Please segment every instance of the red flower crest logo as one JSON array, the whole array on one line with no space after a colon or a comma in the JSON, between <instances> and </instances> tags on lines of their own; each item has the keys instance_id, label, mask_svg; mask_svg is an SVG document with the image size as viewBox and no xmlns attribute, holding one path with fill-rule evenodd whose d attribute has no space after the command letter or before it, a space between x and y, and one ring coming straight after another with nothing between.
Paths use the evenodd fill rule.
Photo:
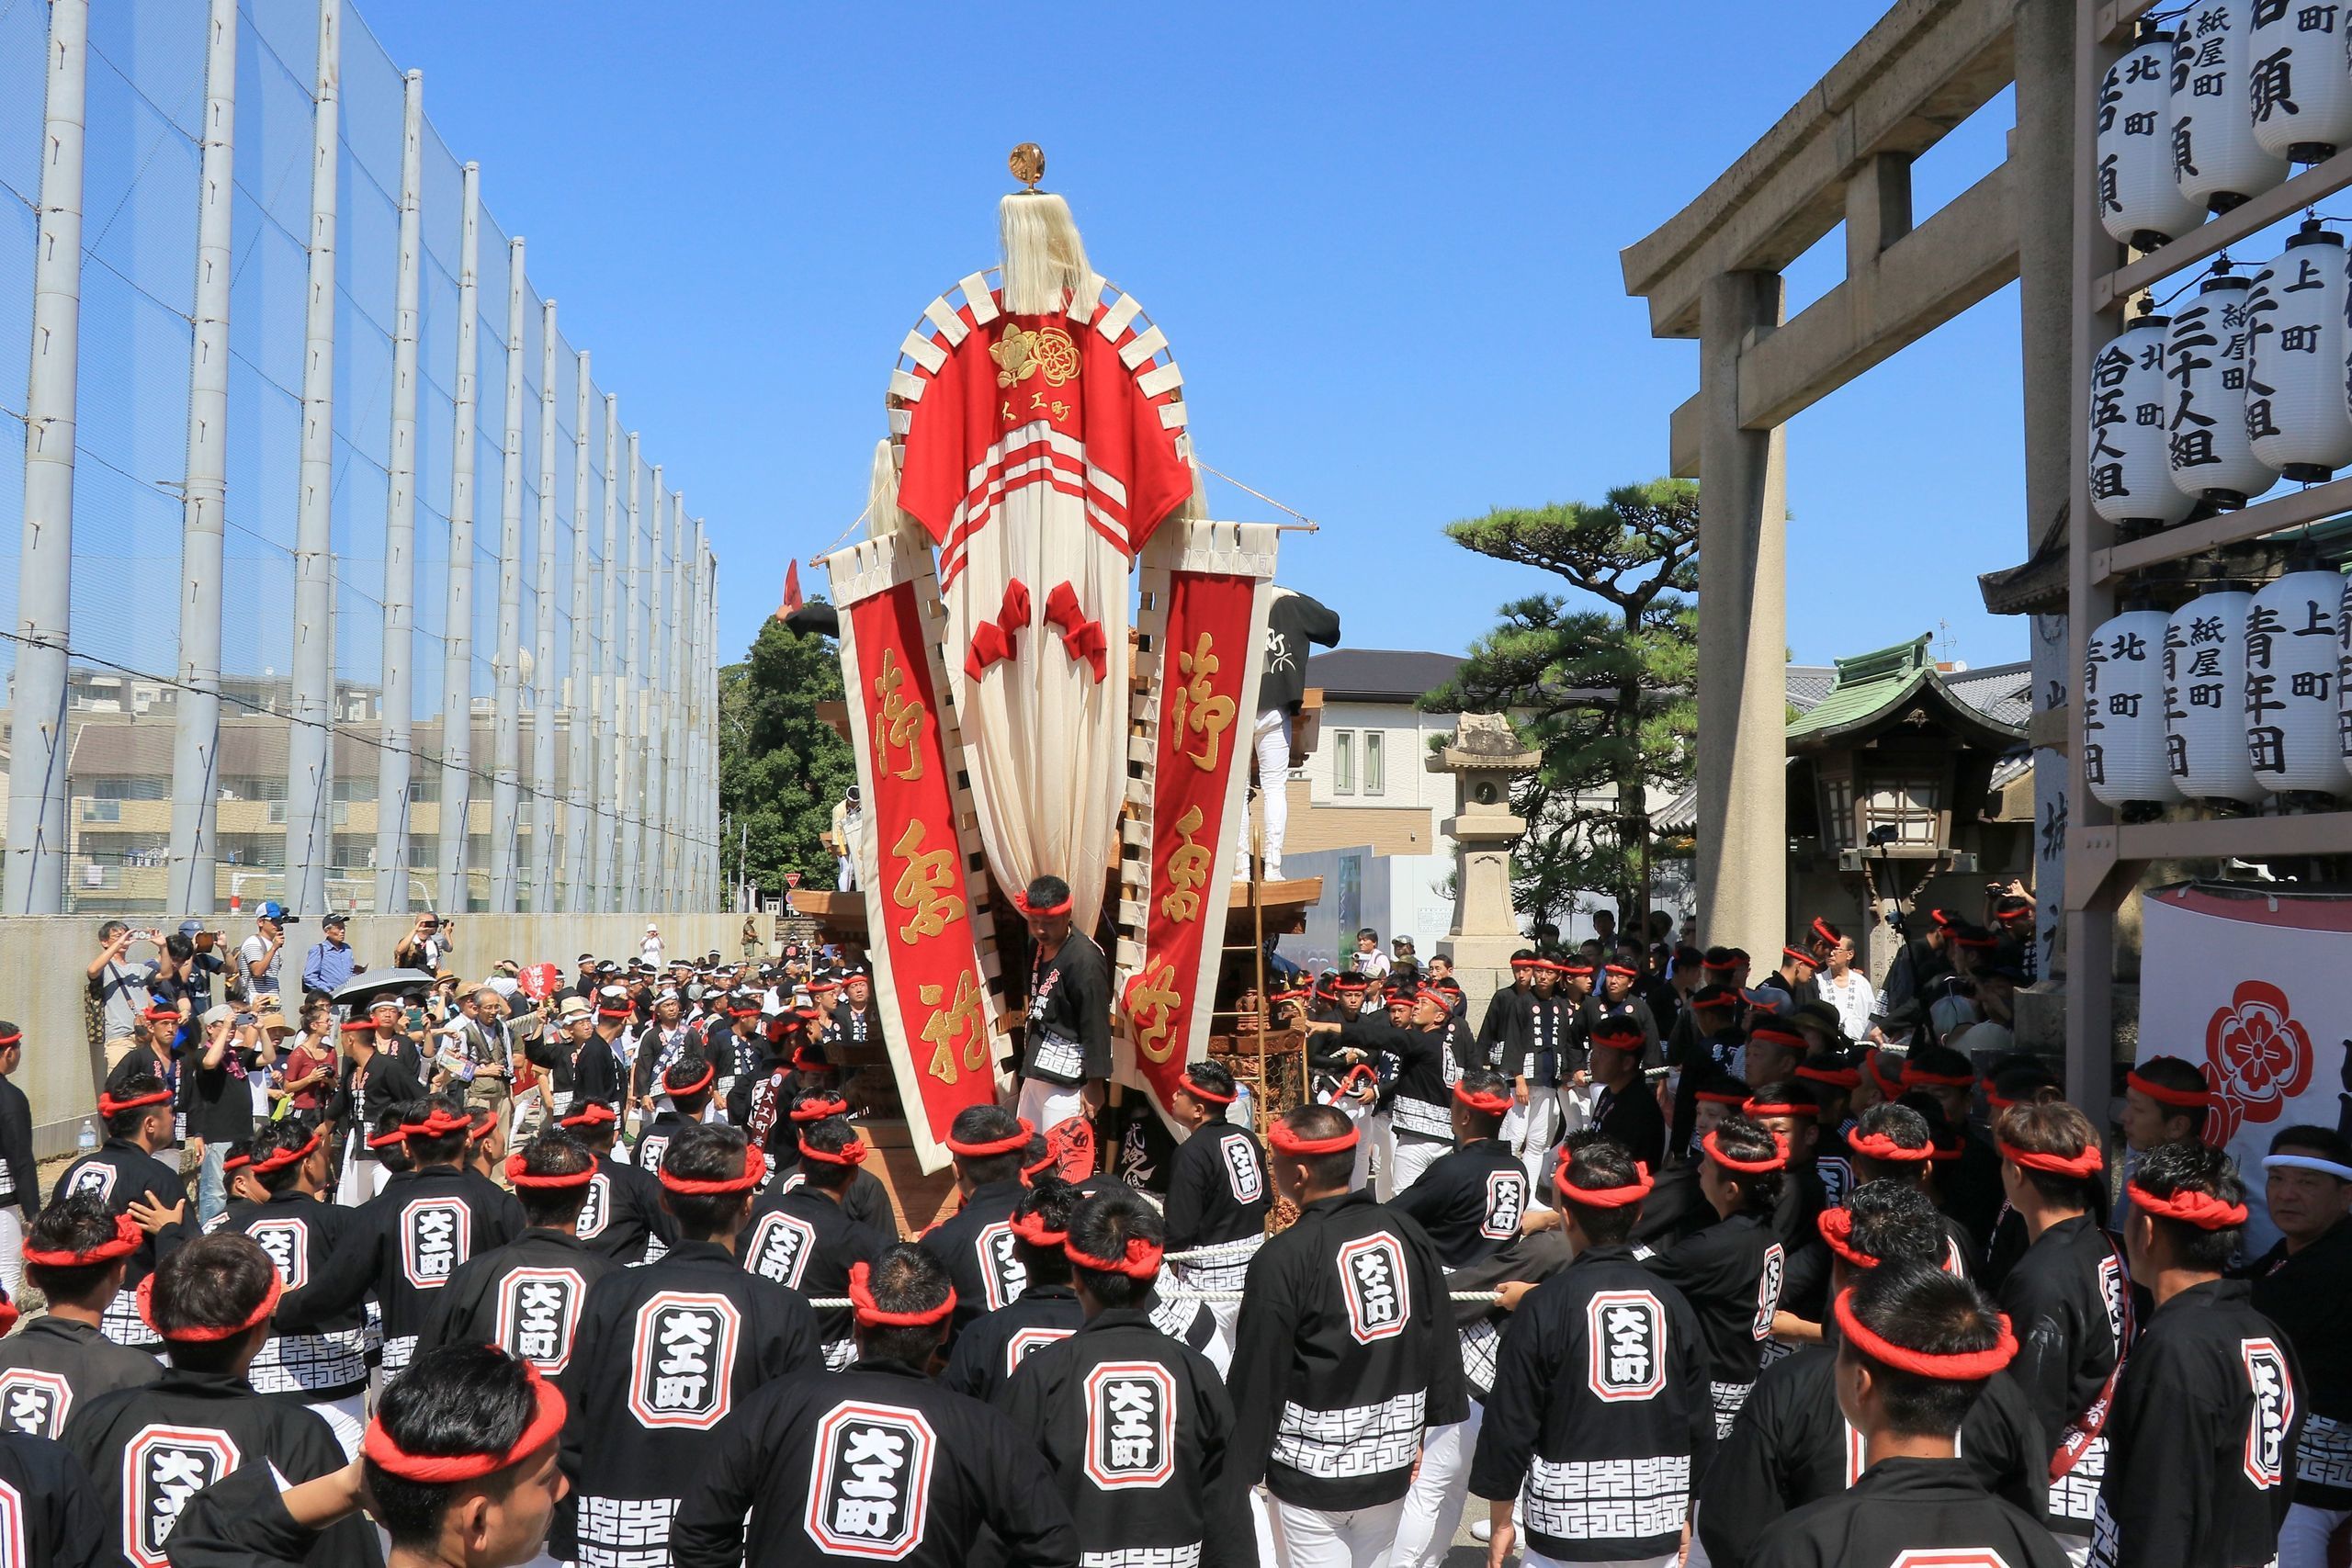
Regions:
<instances>
[{"instance_id":1,"label":"red flower crest logo","mask_svg":"<svg viewBox=\"0 0 2352 1568\"><path fill-rule=\"evenodd\" d=\"M2277 1121L2290 1101L2310 1082L2314 1055L2306 1029L2293 1019L2288 997L2277 986L2252 979L2237 985L2231 1006L2215 1010L2206 1030L2206 1053L2213 1073L2215 1100L2204 1133L2207 1143L2225 1147L2245 1122L2268 1122Z\"/></svg>"}]
</instances>

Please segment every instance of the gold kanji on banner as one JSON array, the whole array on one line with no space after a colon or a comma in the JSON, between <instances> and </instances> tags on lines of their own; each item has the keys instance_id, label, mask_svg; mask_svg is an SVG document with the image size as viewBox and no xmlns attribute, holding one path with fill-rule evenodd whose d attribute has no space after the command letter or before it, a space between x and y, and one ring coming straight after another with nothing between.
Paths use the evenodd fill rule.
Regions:
<instances>
[{"instance_id":1,"label":"gold kanji on banner","mask_svg":"<svg viewBox=\"0 0 2352 1568\"><path fill-rule=\"evenodd\" d=\"M954 883L954 854L952 849L924 850L926 829L921 819L910 819L890 852L907 863L891 891L894 903L913 913L899 931L903 942L941 935L949 922L962 919L967 908L963 897L946 891Z\"/></svg>"},{"instance_id":2,"label":"gold kanji on banner","mask_svg":"<svg viewBox=\"0 0 2352 1568\"><path fill-rule=\"evenodd\" d=\"M1176 744L1181 751L1183 744L1181 732L1189 725L1191 731L1206 739L1203 750L1182 753L1204 772L1214 772L1218 764L1222 734L1234 724L1238 706L1232 696L1216 694L1212 683L1222 664L1210 634L1203 631L1193 650L1178 656L1179 682L1172 684L1169 722L1179 733Z\"/></svg>"},{"instance_id":3,"label":"gold kanji on banner","mask_svg":"<svg viewBox=\"0 0 2352 1568\"><path fill-rule=\"evenodd\" d=\"M1174 826L1182 841L1170 852L1164 873L1171 889L1161 899L1161 913L1170 919L1184 921L1197 920L1201 908L1200 889L1205 882L1213 863L1212 852L1193 840L1205 820L1198 804L1189 807Z\"/></svg>"},{"instance_id":4,"label":"gold kanji on banner","mask_svg":"<svg viewBox=\"0 0 2352 1568\"><path fill-rule=\"evenodd\" d=\"M1182 996L1176 988L1174 964L1163 959L1155 960L1128 995L1129 1014L1137 1025L1136 1044L1139 1054L1152 1063L1167 1062L1172 1051L1170 1037Z\"/></svg>"},{"instance_id":5,"label":"gold kanji on banner","mask_svg":"<svg viewBox=\"0 0 2352 1568\"><path fill-rule=\"evenodd\" d=\"M895 649L884 649L881 671L872 683L878 708L874 738L875 765L877 773L909 782L921 781L924 771L921 746L922 728L927 714L922 705L906 694L907 679ZM893 772L890 761L893 749L905 752L904 765Z\"/></svg>"},{"instance_id":6,"label":"gold kanji on banner","mask_svg":"<svg viewBox=\"0 0 2352 1568\"><path fill-rule=\"evenodd\" d=\"M959 1047L962 1071L978 1071L985 1066L987 1046L979 987L975 975L967 969L959 978L953 1003L943 1008L944 986L922 985L917 989L922 1004L933 1010L920 1032L922 1039L935 1047L927 1070L944 1085L956 1085L959 1077Z\"/></svg>"}]
</instances>

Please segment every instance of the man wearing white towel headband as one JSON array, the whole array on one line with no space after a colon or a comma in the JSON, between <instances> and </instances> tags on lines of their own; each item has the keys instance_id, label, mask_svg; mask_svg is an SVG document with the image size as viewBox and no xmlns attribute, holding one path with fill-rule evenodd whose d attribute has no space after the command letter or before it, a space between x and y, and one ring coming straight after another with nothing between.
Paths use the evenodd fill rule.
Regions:
<instances>
[{"instance_id":1,"label":"man wearing white towel headband","mask_svg":"<svg viewBox=\"0 0 2352 1568\"><path fill-rule=\"evenodd\" d=\"M2283 1329L2300 1360L2307 1412L2297 1446L2295 1498L2279 1532L2278 1568L2325 1568L2331 1535L2352 1516L2352 1338L2342 1332L2343 1308L2352 1291L2352 1144L2335 1129L2315 1125L2289 1126L2275 1135L2264 1163L2267 1210L2282 1238L2250 1267L2254 1307Z\"/></svg>"}]
</instances>

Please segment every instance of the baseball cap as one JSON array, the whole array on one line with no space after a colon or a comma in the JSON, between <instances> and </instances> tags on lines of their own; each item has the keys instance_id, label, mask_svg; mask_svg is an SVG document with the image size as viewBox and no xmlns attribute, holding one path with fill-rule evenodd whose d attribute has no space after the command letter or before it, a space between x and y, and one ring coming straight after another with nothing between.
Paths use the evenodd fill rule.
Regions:
<instances>
[{"instance_id":1,"label":"baseball cap","mask_svg":"<svg viewBox=\"0 0 2352 1568\"><path fill-rule=\"evenodd\" d=\"M263 902L259 911L259 917L281 925L299 924L299 919L291 915L282 904L273 900Z\"/></svg>"}]
</instances>

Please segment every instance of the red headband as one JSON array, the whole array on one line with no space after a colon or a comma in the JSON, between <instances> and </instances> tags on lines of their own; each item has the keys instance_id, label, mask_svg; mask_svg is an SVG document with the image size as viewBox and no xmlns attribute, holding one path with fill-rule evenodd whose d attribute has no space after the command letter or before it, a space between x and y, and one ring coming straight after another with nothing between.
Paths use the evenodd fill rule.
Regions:
<instances>
[{"instance_id":1,"label":"red headband","mask_svg":"<svg viewBox=\"0 0 2352 1568\"><path fill-rule=\"evenodd\" d=\"M1728 959L1719 961L1709 959L1702 959L1702 971L1716 973L1732 973L1738 967L1737 960Z\"/></svg>"},{"instance_id":2,"label":"red headband","mask_svg":"<svg viewBox=\"0 0 2352 1568\"><path fill-rule=\"evenodd\" d=\"M564 1396L528 1362L524 1363L527 1382L537 1400L534 1415L515 1441L503 1452L448 1455L413 1454L401 1449L383 1426L380 1416L370 1422L362 1438L362 1450L367 1460L391 1475L424 1484L437 1485L477 1480L514 1465L557 1439L565 1422L567 1407Z\"/></svg>"},{"instance_id":3,"label":"red headband","mask_svg":"<svg viewBox=\"0 0 2352 1568\"><path fill-rule=\"evenodd\" d=\"M763 1152L755 1145L746 1145L742 1175L732 1179L698 1179L674 1176L665 1168L660 1174L661 1184L670 1191L684 1196L741 1194L755 1190L766 1173L767 1162Z\"/></svg>"},{"instance_id":4,"label":"red headband","mask_svg":"<svg viewBox=\"0 0 2352 1568\"><path fill-rule=\"evenodd\" d=\"M17 1308L6 1300L4 1296L0 1296L0 1337L12 1331L21 1315Z\"/></svg>"},{"instance_id":5,"label":"red headband","mask_svg":"<svg viewBox=\"0 0 2352 1568\"><path fill-rule=\"evenodd\" d=\"M1163 1255L1163 1248L1140 1237L1130 1236L1125 1243L1124 1256L1117 1260L1103 1259L1080 1251L1074 1243L1065 1241L1064 1251L1069 1261L1077 1267L1099 1272L1121 1274L1136 1280L1148 1280L1156 1276L1160 1269Z\"/></svg>"},{"instance_id":6,"label":"red headband","mask_svg":"<svg viewBox=\"0 0 2352 1568\"><path fill-rule=\"evenodd\" d=\"M1278 1152L1288 1155L1312 1156L1332 1154L1354 1148L1359 1142L1360 1130L1351 1124L1344 1134L1321 1139L1305 1137L1292 1130L1285 1122L1276 1121L1268 1128L1268 1144Z\"/></svg>"},{"instance_id":7,"label":"red headband","mask_svg":"<svg viewBox=\"0 0 2352 1568\"><path fill-rule=\"evenodd\" d=\"M851 1265L847 1290L858 1325L869 1326L903 1327L925 1326L940 1323L950 1317L956 1304L956 1293L951 1284L944 1301L933 1308L908 1312L888 1312L878 1307L869 1287L870 1265L863 1259Z\"/></svg>"},{"instance_id":8,"label":"red headband","mask_svg":"<svg viewBox=\"0 0 2352 1568\"><path fill-rule=\"evenodd\" d=\"M2244 1224L2249 1213L2244 1203L2227 1204L2211 1193L2184 1189L2165 1199L2154 1195L2136 1181L2126 1183L2126 1192L2140 1212L2181 1221L2198 1228L2211 1231L2233 1228Z\"/></svg>"},{"instance_id":9,"label":"red headband","mask_svg":"<svg viewBox=\"0 0 2352 1568\"><path fill-rule=\"evenodd\" d=\"M760 1015L760 1007L756 1004L728 1009L729 1016L733 1019L751 1018L757 1019Z\"/></svg>"},{"instance_id":10,"label":"red headband","mask_svg":"<svg viewBox=\"0 0 2352 1568\"><path fill-rule=\"evenodd\" d=\"M1644 1047L1645 1038L1636 1024L1629 1030L1611 1028L1605 1023L1591 1033L1589 1042L1590 1045L1623 1051L1638 1051ZM1603 1028L1610 1029L1607 1033L1600 1032Z\"/></svg>"},{"instance_id":11,"label":"red headband","mask_svg":"<svg viewBox=\"0 0 2352 1568\"><path fill-rule=\"evenodd\" d=\"M1012 1233L1024 1243L1041 1248L1062 1247L1068 1241L1068 1231L1051 1229L1043 1219L1042 1212L1033 1212L1026 1213L1016 1213L1008 1222Z\"/></svg>"},{"instance_id":12,"label":"red headband","mask_svg":"<svg viewBox=\"0 0 2352 1568\"><path fill-rule=\"evenodd\" d=\"M2030 1151L2003 1142L1996 1145L1999 1156L2021 1168L2065 1177L2086 1179L2097 1175L2102 1170L2104 1163L2101 1151L2096 1144L2087 1145L2078 1155L2070 1157L2048 1153Z\"/></svg>"},{"instance_id":13,"label":"red headband","mask_svg":"<svg viewBox=\"0 0 2352 1568\"><path fill-rule=\"evenodd\" d=\"M1062 1156L1048 1144L1046 1152L1035 1162L1023 1164L1019 1173L1025 1183L1036 1176L1054 1168L1061 1163Z\"/></svg>"},{"instance_id":14,"label":"red headband","mask_svg":"<svg viewBox=\"0 0 2352 1568\"><path fill-rule=\"evenodd\" d=\"M385 1148L403 1142L406 1134L401 1127L395 1125L388 1132L368 1136L366 1140L367 1146L373 1148Z\"/></svg>"},{"instance_id":15,"label":"red headband","mask_svg":"<svg viewBox=\"0 0 2352 1568\"><path fill-rule=\"evenodd\" d=\"M340 1032L348 1033L374 1033L375 1026L371 1017L350 1019L340 1024Z\"/></svg>"},{"instance_id":16,"label":"red headband","mask_svg":"<svg viewBox=\"0 0 2352 1568\"><path fill-rule=\"evenodd\" d=\"M600 1019L618 1019L630 1017L634 1010L633 1005L625 1002L608 1006L600 1004L595 1010L595 1016Z\"/></svg>"},{"instance_id":17,"label":"red headband","mask_svg":"<svg viewBox=\"0 0 2352 1568\"><path fill-rule=\"evenodd\" d=\"M12 1031L0 1034L0 1049L17 1044L22 1041L22 1031Z\"/></svg>"},{"instance_id":18,"label":"red headband","mask_svg":"<svg viewBox=\"0 0 2352 1568\"><path fill-rule=\"evenodd\" d=\"M1905 1089L1923 1087L1944 1088L1971 1088L1976 1083L1976 1075L1972 1071L1961 1074L1937 1073L1921 1068L1907 1057L1901 1071L1900 1083Z\"/></svg>"},{"instance_id":19,"label":"red headband","mask_svg":"<svg viewBox=\"0 0 2352 1568\"><path fill-rule=\"evenodd\" d=\"M2000 1314L1997 1343L1984 1350L1937 1355L1899 1347L1874 1333L1860 1321L1851 1305L1852 1290L1849 1288L1837 1296L1834 1311L1844 1336L1857 1351L1893 1370L1939 1381L1967 1382L1984 1380L2008 1365L2018 1348L2007 1314Z\"/></svg>"},{"instance_id":20,"label":"red headband","mask_svg":"<svg viewBox=\"0 0 2352 1568\"><path fill-rule=\"evenodd\" d=\"M1899 1068L1893 1078L1884 1074L1883 1054L1875 1048L1865 1054L1864 1064L1874 1084L1890 1099L1898 1097L1904 1088Z\"/></svg>"},{"instance_id":21,"label":"red headband","mask_svg":"<svg viewBox=\"0 0 2352 1568\"><path fill-rule=\"evenodd\" d=\"M1700 1101L1732 1106L1740 1106L1747 1102L1747 1096L1745 1089L1728 1092L1717 1090L1701 1089L1695 1091L1694 1098Z\"/></svg>"},{"instance_id":22,"label":"red headband","mask_svg":"<svg viewBox=\"0 0 2352 1568\"><path fill-rule=\"evenodd\" d=\"M1514 1097L1508 1092L1500 1094L1473 1093L1462 1083L1457 1082L1453 1089L1453 1097L1467 1108L1488 1115L1503 1115L1510 1111L1514 1103Z\"/></svg>"},{"instance_id":23,"label":"red headband","mask_svg":"<svg viewBox=\"0 0 2352 1568\"><path fill-rule=\"evenodd\" d=\"M1919 1162L1931 1159L1933 1152L1931 1146L1911 1147L1899 1144L1886 1133L1857 1134L1849 1136L1848 1145L1851 1152L1883 1163Z\"/></svg>"},{"instance_id":24,"label":"red headband","mask_svg":"<svg viewBox=\"0 0 2352 1568\"><path fill-rule=\"evenodd\" d=\"M787 1113L789 1120L796 1122L812 1122L847 1113L847 1102L837 1096L806 1098Z\"/></svg>"},{"instance_id":25,"label":"red headband","mask_svg":"<svg viewBox=\"0 0 2352 1568\"><path fill-rule=\"evenodd\" d=\"M1608 974L1626 976L1628 977L1638 977L1638 970L1615 963L1609 963L1603 966Z\"/></svg>"},{"instance_id":26,"label":"red headband","mask_svg":"<svg viewBox=\"0 0 2352 1568\"><path fill-rule=\"evenodd\" d=\"M1028 1120L1023 1119L1018 1122L1019 1132L992 1140L980 1142L962 1142L951 1135L944 1140L945 1145L952 1154L966 1157L988 1157L1023 1152L1035 1129Z\"/></svg>"},{"instance_id":27,"label":"red headband","mask_svg":"<svg viewBox=\"0 0 2352 1568\"><path fill-rule=\"evenodd\" d=\"M1842 939L1842 934L1822 918L1815 916L1810 924L1809 930L1825 942L1834 946L1836 942Z\"/></svg>"},{"instance_id":28,"label":"red headband","mask_svg":"<svg viewBox=\"0 0 2352 1568\"><path fill-rule=\"evenodd\" d=\"M710 1085L716 1075L716 1066L706 1060L702 1076L692 1083L684 1085L664 1085L665 1091L673 1097L697 1093Z\"/></svg>"},{"instance_id":29,"label":"red headband","mask_svg":"<svg viewBox=\"0 0 2352 1568\"><path fill-rule=\"evenodd\" d=\"M1773 1023L1760 1023L1750 1030L1748 1039L1751 1043L1758 1043L1779 1045L1802 1051L1809 1044L1804 1036L1793 1030Z\"/></svg>"},{"instance_id":30,"label":"red headband","mask_svg":"<svg viewBox=\"0 0 2352 1568\"><path fill-rule=\"evenodd\" d=\"M1861 1075L1859 1067L1834 1068L1806 1066L1800 1066L1793 1070L1794 1077L1810 1081L1819 1082L1850 1089L1859 1086Z\"/></svg>"},{"instance_id":31,"label":"red headband","mask_svg":"<svg viewBox=\"0 0 2352 1568\"><path fill-rule=\"evenodd\" d=\"M840 1152L831 1152L815 1148L803 1136L797 1140L798 1150L803 1158L827 1164L843 1166L862 1166L868 1156L868 1147L861 1141L854 1138Z\"/></svg>"},{"instance_id":32,"label":"red headband","mask_svg":"<svg viewBox=\"0 0 2352 1568\"><path fill-rule=\"evenodd\" d=\"M511 1184L518 1188L553 1190L583 1187L593 1181L597 1172L594 1162L577 1173L536 1175L527 1172L526 1153L518 1150L509 1156L504 1164L505 1173Z\"/></svg>"},{"instance_id":33,"label":"red headband","mask_svg":"<svg viewBox=\"0 0 2352 1568\"><path fill-rule=\"evenodd\" d=\"M223 1172L244 1169L250 1167L252 1162L250 1153L225 1156L222 1164Z\"/></svg>"},{"instance_id":34,"label":"red headband","mask_svg":"<svg viewBox=\"0 0 2352 1568\"><path fill-rule=\"evenodd\" d=\"M101 1118L109 1120L123 1111L150 1106L166 1104L173 1099L171 1089L166 1089L118 1100L102 1089L97 1103Z\"/></svg>"},{"instance_id":35,"label":"red headband","mask_svg":"<svg viewBox=\"0 0 2352 1568\"><path fill-rule=\"evenodd\" d=\"M1751 1160L1728 1154L1721 1147L1716 1132L1708 1132L1701 1142L1706 1155L1725 1169L1747 1174L1762 1174L1784 1169L1788 1156L1788 1139L1777 1131L1772 1134L1776 1152L1767 1158Z\"/></svg>"},{"instance_id":36,"label":"red headband","mask_svg":"<svg viewBox=\"0 0 2352 1568\"><path fill-rule=\"evenodd\" d=\"M1179 1078L1179 1087L1197 1099L1208 1103L1221 1105L1233 1103L1238 1098L1238 1092L1222 1092L1209 1089L1199 1083L1187 1069Z\"/></svg>"},{"instance_id":37,"label":"red headband","mask_svg":"<svg viewBox=\"0 0 2352 1568\"><path fill-rule=\"evenodd\" d=\"M2211 1098L2210 1089L2200 1088L2195 1090L2172 1089L2149 1080L2135 1069L2127 1072L2127 1086L2160 1103L2180 1109L2203 1109L2210 1106Z\"/></svg>"},{"instance_id":38,"label":"red headband","mask_svg":"<svg viewBox=\"0 0 2352 1568\"><path fill-rule=\"evenodd\" d=\"M1881 1260L1861 1251L1851 1243L1852 1216L1850 1209L1841 1208L1824 1208L1817 1213L1815 1223L1818 1233L1830 1249L1851 1266L1866 1269L1878 1268Z\"/></svg>"},{"instance_id":39,"label":"red headband","mask_svg":"<svg viewBox=\"0 0 2352 1568\"><path fill-rule=\"evenodd\" d=\"M485 1143L499 1128L500 1123L499 1117L486 1107L477 1110L482 1119L472 1123L472 1129L469 1134L469 1143L473 1144Z\"/></svg>"},{"instance_id":40,"label":"red headband","mask_svg":"<svg viewBox=\"0 0 2352 1568\"><path fill-rule=\"evenodd\" d=\"M599 1100L591 1100L559 1120L558 1125L564 1127L594 1127L617 1122L618 1116L610 1105Z\"/></svg>"},{"instance_id":41,"label":"red headband","mask_svg":"<svg viewBox=\"0 0 2352 1568\"><path fill-rule=\"evenodd\" d=\"M412 1122L403 1122L399 1129L402 1137L443 1137L453 1132L470 1131L472 1124L470 1116L449 1113L438 1108L432 1108L423 1121Z\"/></svg>"},{"instance_id":42,"label":"red headband","mask_svg":"<svg viewBox=\"0 0 2352 1568\"><path fill-rule=\"evenodd\" d=\"M184 1325L168 1331L156 1323L152 1311L153 1288L156 1278L153 1273L140 1282L135 1295L141 1320L164 1340L174 1343L213 1343L232 1338L268 1320L275 1311L284 1290L281 1278L272 1269L267 1289L257 1307L243 1321L230 1325Z\"/></svg>"},{"instance_id":43,"label":"red headband","mask_svg":"<svg viewBox=\"0 0 2352 1568\"><path fill-rule=\"evenodd\" d=\"M306 1142L298 1147L278 1150L253 1163L252 1168L256 1174L266 1174L300 1163L320 1147L322 1136L315 1129Z\"/></svg>"},{"instance_id":44,"label":"red headband","mask_svg":"<svg viewBox=\"0 0 2352 1568\"><path fill-rule=\"evenodd\" d=\"M111 1238L85 1251L79 1252L26 1247L21 1254L24 1263L44 1268L65 1269L90 1267L125 1258L135 1252L145 1240L145 1234L134 1220L125 1214L113 1217L114 1233Z\"/></svg>"},{"instance_id":45,"label":"red headband","mask_svg":"<svg viewBox=\"0 0 2352 1568\"><path fill-rule=\"evenodd\" d=\"M1067 895L1060 902L1047 906L1032 905L1024 890L1012 894L1012 901L1017 911L1026 917L1047 918L1067 915L1071 911L1073 899Z\"/></svg>"},{"instance_id":46,"label":"red headband","mask_svg":"<svg viewBox=\"0 0 2352 1568\"><path fill-rule=\"evenodd\" d=\"M179 1021L179 1015L174 1008L152 1005L141 1011L141 1019L146 1021Z\"/></svg>"},{"instance_id":47,"label":"red headband","mask_svg":"<svg viewBox=\"0 0 2352 1568\"><path fill-rule=\"evenodd\" d=\"M1560 1197L1566 1201L1589 1207L1613 1209L1638 1203L1654 1190L1655 1181L1647 1163L1636 1161L1636 1177L1634 1182L1611 1188L1586 1188L1574 1185L1568 1179L1573 1156L1565 1144L1561 1148L1555 1165L1555 1184Z\"/></svg>"},{"instance_id":48,"label":"red headband","mask_svg":"<svg viewBox=\"0 0 2352 1568\"><path fill-rule=\"evenodd\" d=\"M1798 1102L1763 1102L1751 1098L1743 1102L1743 1112L1750 1117L1766 1116L1782 1116L1817 1120L1821 1109L1815 1104Z\"/></svg>"},{"instance_id":49,"label":"red headband","mask_svg":"<svg viewBox=\"0 0 2352 1568\"><path fill-rule=\"evenodd\" d=\"M1784 958L1816 969L1820 967L1820 960L1809 953L1793 947L1784 946L1782 950Z\"/></svg>"}]
</instances>

